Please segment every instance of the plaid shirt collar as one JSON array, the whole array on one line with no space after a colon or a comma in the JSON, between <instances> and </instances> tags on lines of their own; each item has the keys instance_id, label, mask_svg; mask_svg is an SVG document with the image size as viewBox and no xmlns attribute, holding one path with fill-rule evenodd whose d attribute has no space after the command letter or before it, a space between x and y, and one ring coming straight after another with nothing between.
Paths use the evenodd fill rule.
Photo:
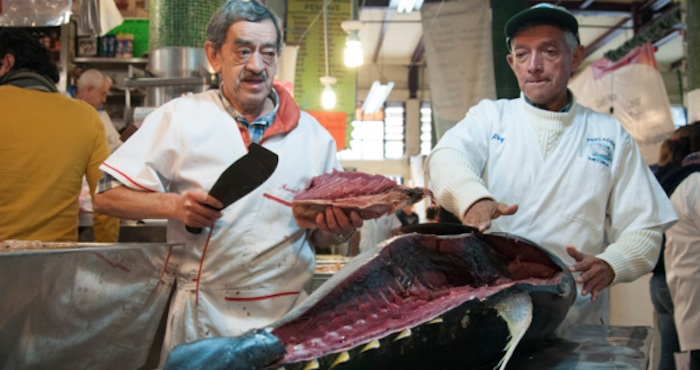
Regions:
<instances>
[{"instance_id":1,"label":"plaid shirt collar","mask_svg":"<svg viewBox=\"0 0 700 370\"><path fill-rule=\"evenodd\" d=\"M219 95L227 112L237 121L240 126L247 129L251 138L251 142L257 143L261 140L265 130L271 126L274 121L279 108L279 97L277 92L273 87L268 96L274 103L274 108L270 113L258 118L254 121L252 123L245 119L241 113L236 110L224 96L220 85L219 90Z\"/></svg>"}]
</instances>

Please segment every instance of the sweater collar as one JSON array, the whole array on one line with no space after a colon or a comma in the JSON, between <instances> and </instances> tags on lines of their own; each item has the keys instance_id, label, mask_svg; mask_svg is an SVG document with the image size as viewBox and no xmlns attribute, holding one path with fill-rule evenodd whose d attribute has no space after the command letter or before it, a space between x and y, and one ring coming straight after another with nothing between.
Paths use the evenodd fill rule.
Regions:
<instances>
[{"instance_id":1,"label":"sweater collar","mask_svg":"<svg viewBox=\"0 0 700 370\"><path fill-rule=\"evenodd\" d=\"M555 112L539 108L527 102L527 99L521 91L521 100L524 111L530 117L530 121L534 125L543 124L564 127L568 126L573 122L573 118L577 109L576 108L576 102L575 97L572 93L568 106L570 107L566 111L560 112Z\"/></svg>"},{"instance_id":2,"label":"sweater collar","mask_svg":"<svg viewBox=\"0 0 700 370\"><path fill-rule=\"evenodd\" d=\"M558 112L564 113L569 111L572 106L574 102L574 98L573 95L570 90L567 89L567 93L568 103ZM543 109L526 97L522 91L521 95L528 104L539 109Z\"/></svg>"}]
</instances>

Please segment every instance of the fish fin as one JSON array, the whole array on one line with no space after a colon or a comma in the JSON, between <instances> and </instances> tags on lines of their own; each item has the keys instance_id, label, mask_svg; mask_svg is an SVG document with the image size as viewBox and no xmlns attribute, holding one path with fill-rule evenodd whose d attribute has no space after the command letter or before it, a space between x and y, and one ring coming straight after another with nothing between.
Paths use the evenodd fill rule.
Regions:
<instances>
[{"instance_id":1,"label":"fish fin","mask_svg":"<svg viewBox=\"0 0 700 370\"><path fill-rule=\"evenodd\" d=\"M372 340L371 342L367 343L367 345L359 352L362 353L372 349L376 349L380 347L380 342L377 340Z\"/></svg>"},{"instance_id":2,"label":"fish fin","mask_svg":"<svg viewBox=\"0 0 700 370\"><path fill-rule=\"evenodd\" d=\"M409 329L405 329L405 330L398 334L394 339L394 341L398 341L398 340L406 338L411 336L411 330Z\"/></svg>"},{"instance_id":3,"label":"fish fin","mask_svg":"<svg viewBox=\"0 0 700 370\"><path fill-rule=\"evenodd\" d=\"M303 370L315 370L321 368L317 359L313 359L315 360L310 361L304 368Z\"/></svg>"},{"instance_id":4,"label":"fish fin","mask_svg":"<svg viewBox=\"0 0 700 370\"><path fill-rule=\"evenodd\" d=\"M509 330L510 336L509 340L504 349L505 354L494 369L504 370L507 364L511 358L518 344L525 334L532 323L533 315L533 305L530 296L525 293L518 293L513 295L509 295L495 305L498 314L507 324Z\"/></svg>"},{"instance_id":5,"label":"fish fin","mask_svg":"<svg viewBox=\"0 0 700 370\"><path fill-rule=\"evenodd\" d=\"M341 352L329 367L329 369L332 369L338 365L342 363L347 362L350 358L349 352L345 351Z\"/></svg>"}]
</instances>

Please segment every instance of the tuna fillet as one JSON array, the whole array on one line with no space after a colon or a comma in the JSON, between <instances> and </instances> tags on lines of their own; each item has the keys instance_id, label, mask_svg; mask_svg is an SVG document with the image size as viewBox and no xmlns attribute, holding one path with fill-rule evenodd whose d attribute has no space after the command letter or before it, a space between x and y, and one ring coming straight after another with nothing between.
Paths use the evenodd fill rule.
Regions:
<instances>
[{"instance_id":1,"label":"tuna fillet","mask_svg":"<svg viewBox=\"0 0 700 370\"><path fill-rule=\"evenodd\" d=\"M365 220L377 218L383 215L392 213L403 207L417 202L427 196L433 196L429 189L420 187L413 188L400 185L384 176L380 175L372 175L360 172L335 171L312 178L306 188L295 196L292 203L293 214L299 227L312 228L317 225L314 220L317 214L323 212L327 206L335 206L350 210L355 210Z\"/></svg>"}]
</instances>

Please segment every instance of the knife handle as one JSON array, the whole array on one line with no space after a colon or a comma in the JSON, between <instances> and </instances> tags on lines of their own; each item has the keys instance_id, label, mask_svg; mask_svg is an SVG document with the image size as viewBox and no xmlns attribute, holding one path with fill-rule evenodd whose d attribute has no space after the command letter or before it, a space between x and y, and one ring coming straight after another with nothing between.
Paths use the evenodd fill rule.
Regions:
<instances>
[{"instance_id":1,"label":"knife handle","mask_svg":"<svg viewBox=\"0 0 700 370\"><path fill-rule=\"evenodd\" d=\"M185 225L186 230L191 233L194 234L199 234L203 231L201 230L203 229L194 227L186 226Z\"/></svg>"}]
</instances>

